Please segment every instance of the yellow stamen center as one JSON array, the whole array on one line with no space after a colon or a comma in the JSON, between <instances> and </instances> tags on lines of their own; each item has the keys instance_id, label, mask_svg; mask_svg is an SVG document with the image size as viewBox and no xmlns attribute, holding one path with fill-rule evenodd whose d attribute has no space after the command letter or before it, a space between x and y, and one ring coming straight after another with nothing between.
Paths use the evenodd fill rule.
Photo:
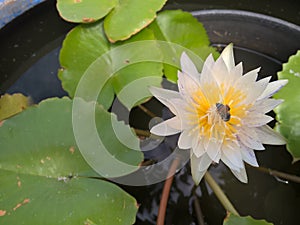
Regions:
<instances>
[{"instance_id":1,"label":"yellow stamen center","mask_svg":"<svg viewBox=\"0 0 300 225\"><path fill-rule=\"evenodd\" d=\"M221 88L216 90L213 92L209 91L215 96L205 96L202 90L198 90L192 94L192 101L187 110L189 113L189 123L193 126L200 132L200 136L210 139L213 138L219 141L235 141L237 132L241 125L242 119L246 116L247 110L250 106L242 103L246 96L241 90L231 87L226 90L221 86ZM223 106L229 105L230 111L226 113L230 113L230 118L228 121L224 121L221 116L220 109L218 110L215 103L219 103ZM220 98L220 101L216 100Z\"/></svg>"}]
</instances>

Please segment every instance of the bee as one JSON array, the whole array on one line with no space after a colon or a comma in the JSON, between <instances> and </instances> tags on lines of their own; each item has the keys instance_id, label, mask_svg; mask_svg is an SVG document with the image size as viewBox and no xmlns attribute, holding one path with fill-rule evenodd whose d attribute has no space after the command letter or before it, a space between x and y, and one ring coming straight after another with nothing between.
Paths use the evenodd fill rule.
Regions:
<instances>
[{"instance_id":1,"label":"bee","mask_svg":"<svg viewBox=\"0 0 300 225\"><path fill-rule=\"evenodd\" d=\"M216 105L217 111L220 116L222 120L226 122L230 120L231 115L230 114L230 107L227 105L225 105L221 103L216 103Z\"/></svg>"}]
</instances>

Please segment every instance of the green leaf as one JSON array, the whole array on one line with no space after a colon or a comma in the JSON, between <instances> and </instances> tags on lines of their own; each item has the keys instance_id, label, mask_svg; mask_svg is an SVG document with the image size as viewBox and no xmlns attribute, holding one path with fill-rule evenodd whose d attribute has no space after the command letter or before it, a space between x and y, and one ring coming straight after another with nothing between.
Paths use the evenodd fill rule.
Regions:
<instances>
[{"instance_id":1,"label":"green leaf","mask_svg":"<svg viewBox=\"0 0 300 225\"><path fill-rule=\"evenodd\" d=\"M87 23L94 22L102 18L108 14L116 5L117 4L117 0L57 0L57 9L61 17L67 21L71 22L80 23Z\"/></svg>"},{"instance_id":2,"label":"green leaf","mask_svg":"<svg viewBox=\"0 0 300 225\"><path fill-rule=\"evenodd\" d=\"M296 55L291 56L286 64L283 64L283 70L278 73L278 79L288 79L289 83L273 96L279 99L284 99L284 102L277 107L274 111L277 113L276 118L278 122L275 129L283 135L287 140L287 150L290 152L294 159L294 161L300 160L300 96L300 88L299 90L300 82L300 51L298 51Z\"/></svg>"},{"instance_id":3,"label":"green leaf","mask_svg":"<svg viewBox=\"0 0 300 225\"><path fill-rule=\"evenodd\" d=\"M230 213L224 220L223 225L272 225L272 223L269 223L264 220L256 220L249 216L243 217L237 216L233 214Z\"/></svg>"},{"instance_id":4,"label":"green leaf","mask_svg":"<svg viewBox=\"0 0 300 225\"><path fill-rule=\"evenodd\" d=\"M0 97L0 120L1 121L10 117L14 115L19 113L25 109L29 106L31 102L30 98L18 93L19 94L14 94L12 95L6 94Z\"/></svg>"},{"instance_id":5,"label":"green leaf","mask_svg":"<svg viewBox=\"0 0 300 225\"><path fill-rule=\"evenodd\" d=\"M146 1L136 0L120 0L119 3L105 19L104 24L105 31L108 37L111 42L115 42L121 40L125 40L137 33L141 30L147 26L154 20L156 16L156 12L160 10L163 6L167 0L150 0Z\"/></svg>"},{"instance_id":6,"label":"green leaf","mask_svg":"<svg viewBox=\"0 0 300 225\"><path fill-rule=\"evenodd\" d=\"M129 108L135 105L128 102L129 96L139 97L139 100L145 100L144 96L149 97L148 85L159 86L162 78L162 63L142 61L139 63L132 63L127 60L133 61L147 56L151 54L153 58L158 60L162 58L159 48L155 44L153 32L147 28L134 36L129 40L112 44L107 40L103 31L103 24L100 22L90 25L80 25L76 27L69 33L64 41L60 56L60 61L62 68L59 72L59 77L65 90L73 97L80 80L87 70L89 66L104 54L106 54L108 64L104 65L111 68L102 68L96 69L100 76L104 76L104 71L113 71L114 67L116 74L107 74L107 76L115 76L107 81L99 96L99 101L106 109L110 107L114 97L114 91L118 95L123 88L136 80L146 79L138 89L127 89L126 94L119 96L122 103ZM130 48L126 48L127 43L128 44L146 40L153 40L153 42L141 49L135 48L132 44ZM117 48L119 48L115 51L111 51ZM98 83L93 82L95 86ZM131 102L135 99L130 99Z\"/></svg>"},{"instance_id":7,"label":"green leaf","mask_svg":"<svg viewBox=\"0 0 300 225\"><path fill-rule=\"evenodd\" d=\"M162 55L160 50L155 40L153 32L150 29L146 28L128 40L115 44L114 47L123 46L127 44L134 44L137 42L147 40L153 40L153 42L148 42L141 46L141 42L135 47L126 48L122 48L121 55L119 50L117 53L112 56L115 61L124 61L124 56L127 60L128 65L122 69L117 72L113 78L113 86L116 93L120 101L129 109L143 102L152 96L149 90L148 86L160 86L162 81L163 69L162 59ZM158 62L150 62L146 60L142 62L131 64L131 60L139 59L146 58L156 59Z\"/></svg>"},{"instance_id":8,"label":"green leaf","mask_svg":"<svg viewBox=\"0 0 300 225\"><path fill-rule=\"evenodd\" d=\"M62 82L62 86L68 93L72 97L74 97L77 86L80 80L87 69L96 59L105 53L110 49L110 44L107 40L103 32L102 23L98 21L97 23L86 25L83 24L76 27L69 32L64 41L62 48L60 52L60 62L62 69L60 69L58 75ZM107 110L110 106L114 98L114 91L112 86L110 82L107 82L101 92L98 99L99 103L103 105ZM99 71L99 75L101 76L101 71Z\"/></svg>"},{"instance_id":9,"label":"green leaf","mask_svg":"<svg viewBox=\"0 0 300 225\"><path fill-rule=\"evenodd\" d=\"M190 13L179 10L166 10L160 13L159 13L156 19L150 26L158 40L166 41L168 42L175 43L188 49L192 51L202 59L203 61L195 63L200 71L202 69L203 62L211 52L215 57L219 55L214 48L209 46L210 43L208 37L204 28L202 24L194 17ZM170 80L176 82L177 80L177 72L178 68L165 64L164 65L165 76ZM179 61L182 52L180 52L176 49L172 49L173 53L173 57ZM180 65L178 61L176 65Z\"/></svg>"},{"instance_id":10,"label":"green leaf","mask_svg":"<svg viewBox=\"0 0 300 225\"><path fill-rule=\"evenodd\" d=\"M44 101L37 106L31 107L19 114L5 121L0 129L0 177L1 181L0 190L0 224L7 224L29 224L86 224L87 220L98 224L133 224L137 210L136 201L125 192L115 185L102 180L89 178L98 176L83 158L76 144L73 132L72 121L72 101L67 98L59 99L55 98ZM100 106L96 106L95 118L98 130L107 129L101 135L108 150L120 160L136 165L143 159L140 151L133 151L115 143L117 140L105 124L107 124L116 119ZM80 101L82 108L88 110L91 104ZM117 149L109 148L109 142L113 142ZM126 125L116 122L123 130Z\"/></svg>"}]
</instances>

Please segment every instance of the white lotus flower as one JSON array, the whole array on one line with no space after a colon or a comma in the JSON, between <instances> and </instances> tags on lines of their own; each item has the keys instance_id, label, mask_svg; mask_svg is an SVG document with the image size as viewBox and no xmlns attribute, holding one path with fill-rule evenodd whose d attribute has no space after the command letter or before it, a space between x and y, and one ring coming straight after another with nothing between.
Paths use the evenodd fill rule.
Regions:
<instances>
[{"instance_id":1,"label":"white lotus flower","mask_svg":"<svg viewBox=\"0 0 300 225\"><path fill-rule=\"evenodd\" d=\"M201 73L198 72L194 64L184 52L180 58L182 72L178 71L178 84L179 92L160 88L151 87L150 90L153 95L171 110L175 116L155 126L151 129L151 133L162 136L172 135L181 132L178 142L179 149L191 149L191 170L194 181L198 184L212 162L218 163L220 159L228 166L236 177L241 181L247 183L247 177L245 167L243 161L253 166L258 166L256 158L253 150L264 150L263 144L267 144L280 145L285 144L284 138L274 131L267 125L273 118L264 114L270 111L283 101L269 98L288 82L285 80L280 80L269 83L271 77L267 77L256 82L259 68L251 71L243 75L242 64L235 65L232 45L228 45L224 50L219 58L215 62L211 54L206 60Z\"/></svg>"}]
</instances>

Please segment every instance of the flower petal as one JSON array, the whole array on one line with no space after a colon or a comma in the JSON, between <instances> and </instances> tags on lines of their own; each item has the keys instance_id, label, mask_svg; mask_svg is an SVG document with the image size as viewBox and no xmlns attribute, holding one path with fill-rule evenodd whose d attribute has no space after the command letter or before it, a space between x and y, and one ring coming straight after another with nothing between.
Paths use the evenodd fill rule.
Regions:
<instances>
[{"instance_id":1,"label":"flower petal","mask_svg":"<svg viewBox=\"0 0 300 225\"><path fill-rule=\"evenodd\" d=\"M153 96L154 96L162 103L170 109L172 113L176 115L177 113L176 105L175 105L169 100L178 98L180 99L181 97L179 93L175 91L161 88L157 88L157 87L152 86L148 88L150 89L149 90Z\"/></svg>"},{"instance_id":2,"label":"flower petal","mask_svg":"<svg viewBox=\"0 0 300 225\"><path fill-rule=\"evenodd\" d=\"M192 150L196 157L198 158L202 156L206 151L203 144L203 140L202 140L201 136L197 135L194 139L193 137L192 146Z\"/></svg>"},{"instance_id":3,"label":"flower petal","mask_svg":"<svg viewBox=\"0 0 300 225\"><path fill-rule=\"evenodd\" d=\"M249 112L245 118L243 120L243 125L245 125L249 127L258 127L266 124L273 120L273 117L260 113L253 112Z\"/></svg>"},{"instance_id":4,"label":"flower petal","mask_svg":"<svg viewBox=\"0 0 300 225\"><path fill-rule=\"evenodd\" d=\"M219 85L221 85L225 81L230 78L229 73L229 71L222 57L219 57L211 69L211 73L214 77Z\"/></svg>"},{"instance_id":5,"label":"flower petal","mask_svg":"<svg viewBox=\"0 0 300 225\"><path fill-rule=\"evenodd\" d=\"M238 138L242 143L243 144L248 147L252 149L259 150L263 150L265 149L257 135L257 134L254 129L244 128L245 129L241 129L238 133Z\"/></svg>"},{"instance_id":6,"label":"flower petal","mask_svg":"<svg viewBox=\"0 0 300 225\"><path fill-rule=\"evenodd\" d=\"M180 93L183 97L187 99L191 99L194 93L198 91L201 88L199 82L193 77L179 71L178 72L178 88Z\"/></svg>"},{"instance_id":7,"label":"flower petal","mask_svg":"<svg viewBox=\"0 0 300 225\"><path fill-rule=\"evenodd\" d=\"M222 95L218 84L216 80L212 74L216 73L214 72L216 71L211 71L211 73L201 73L200 82L202 92L203 92L210 104L211 105L213 105L217 103L218 102L223 102Z\"/></svg>"},{"instance_id":8,"label":"flower petal","mask_svg":"<svg viewBox=\"0 0 300 225\"><path fill-rule=\"evenodd\" d=\"M230 75L226 80L226 85L228 85L232 86L242 75L243 71L243 67L242 62L241 62L229 71Z\"/></svg>"},{"instance_id":9,"label":"flower petal","mask_svg":"<svg viewBox=\"0 0 300 225\"><path fill-rule=\"evenodd\" d=\"M245 146L241 145L241 151L242 157L244 161L252 166L257 167L259 166L257 162L255 154L253 150Z\"/></svg>"},{"instance_id":10,"label":"flower petal","mask_svg":"<svg viewBox=\"0 0 300 225\"><path fill-rule=\"evenodd\" d=\"M223 60L227 67L228 71L230 71L235 65L234 57L233 52L233 45L232 43L228 45L227 45L223 51L222 52L220 56Z\"/></svg>"},{"instance_id":11,"label":"flower petal","mask_svg":"<svg viewBox=\"0 0 300 225\"><path fill-rule=\"evenodd\" d=\"M215 62L213 57L211 53L206 59L203 65L203 67L201 73L202 74L207 74L211 75L212 69L214 65Z\"/></svg>"},{"instance_id":12,"label":"flower petal","mask_svg":"<svg viewBox=\"0 0 300 225\"><path fill-rule=\"evenodd\" d=\"M180 59L182 73L183 71L184 73L190 75L188 76L193 76L194 78L199 79L200 74L199 73L195 65L185 52L183 52Z\"/></svg>"},{"instance_id":13,"label":"flower petal","mask_svg":"<svg viewBox=\"0 0 300 225\"><path fill-rule=\"evenodd\" d=\"M246 183L248 182L247 174L244 166L243 168L242 168L239 170L231 170L231 171L241 182Z\"/></svg>"},{"instance_id":14,"label":"flower petal","mask_svg":"<svg viewBox=\"0 0 300 225\"><path fill-rule=\"evenodd\" d=\"M191 152L191 171L193 179L196 185L198 185L209 167L212 162L212 161L208 155L206 154L205 154L198 158Z\"/></svg>"},{"instance_id":15,"label":"flower petal","mask_svg":"<svg viewBox=\"0 0 300 225\"><path fill-rule=\"evenodd\" d=\"M271 76L261 79L253 84L247 91L246 99L243 102L243 104L251 104L255 101L256 101L259 96L263 93L268 85L271 78Z\"/></svg>"},{"instance_id":16,"label":"flower petal","mask_svg":"<svg viewBox=\"0 0 300 225\"><path fill-rule=\"evenodd\" d=\"M185 130L180 134L178 142L178 147L181 149L190 149L192 147L192 143L193 137L188 133L190 133L189 130Z\"/></svg>"},{"instance_id":17,"label":"flower petal","mask_svg":"<svg viewBox=\"0 0 300 225\"><path fill-rule=\"evenodd\" d=\"M268 84L267 88L265 90L259 97L257 100L259 100L271 97L273 95L278 91L284 86L288 83L288 80L276 80L278 81L274 81Z\"/></svg>"},{"instance_id":18,"label":"flower petal","mask_svg":"<svg viewBox=\"0 0 300 225\"><path fill-rule=\"evenodd\" d=\"M266 125L264 126L258 127L256 128L256 132L258 136L258 137L262 143L267 144L278 145L282 145L286 144L286 142L285 138L280 135L280 134L276 132L268 126Z\"/></svg>"},{"instance_id":19,"label":"flower petal","mask_svg":"<svg viewBox=\"0 0 300 225\"><path fill-rule=\"evenodd\" d=\"M181 130L181 121L177 118L179 117L172 117L172 118L162 122L152 127L150 131L152 133L159 136L166 136L176 134L180 132Z\"/></svg>"},{"instance_id":20,"label":"flower petal","mask_svg":"<svg viewBox=\"0 0 300 225\"><path fill-rule=\"evenodd\" d=\"M222 152L231 163L230 165L234 165L233 169L234 168L241 168L243 167L243 163L242 156L240 151L240 147L236 145L223 145L222 148ZM221 158L222 160L222 157Z\"/></svg>"},{"instance_id":21,"label":"flower petal","mask_svg":"<svg viewBox=\"0 0 300 225\"><path fill-rule=\"evenodd\" d=\"M284 101L280 99L276 99L269 98L262 100L256 102L254 106L249 110L252 111L263 113L267 113L272 110L277 106L283 102Z\"/></svg>"}]
</instances>

